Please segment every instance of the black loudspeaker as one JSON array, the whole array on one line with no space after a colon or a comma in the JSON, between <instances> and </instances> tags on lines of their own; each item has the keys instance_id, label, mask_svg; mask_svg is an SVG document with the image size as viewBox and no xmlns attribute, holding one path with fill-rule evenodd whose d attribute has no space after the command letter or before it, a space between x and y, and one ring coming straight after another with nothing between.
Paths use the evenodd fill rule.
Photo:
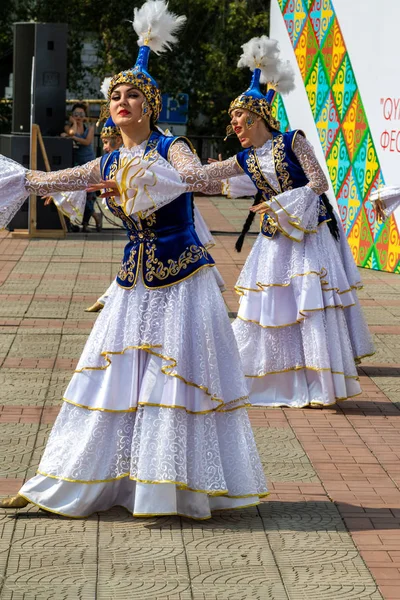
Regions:
<instances>
[{"instance_id":1,"label":"black loudspeaker","mask_svg":"<svg viewBox=\"0 0 400 600\"><path fill-rule=\"evenodd\" d=\"M33 84L33 99L34 105L33 122L39 125L42 135L59 135L64 129L66 109L67 61L67 24L14 23L13 101L12 128L13 133L29 133L30 129L31 99L31 81L33 58L35 56L35 74Z\"/></svg>"},{"instance_id":2,"label":"black loudspeaker","mask_svg":"<svg viewBox=\"0 0 400 600\"><path fill-rule=\"evenodd\" d=\"M51 137L44 137L43 140L52 171L68 168L73 164L72 154L73 150L72 140L63 138ZM30 148L30 135L0 135L0 153L29 168ZM37 229L62 229L57 209L54 204L45 207L42 200L38 197L37 206ZM20 229L28 229L28 202L27 200L9 224L9 230ZM38 170L46 170L40 150L38 146Z\"/></svg>"}]
</instances>

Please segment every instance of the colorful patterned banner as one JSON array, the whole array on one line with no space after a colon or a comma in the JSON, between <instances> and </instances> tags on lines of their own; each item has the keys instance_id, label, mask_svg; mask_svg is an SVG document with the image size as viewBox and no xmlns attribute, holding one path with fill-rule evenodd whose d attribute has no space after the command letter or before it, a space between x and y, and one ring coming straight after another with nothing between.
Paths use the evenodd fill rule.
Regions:
<instances>
[{"instance_id":1,"label":"colorful patterned banner","mask_svg":"<svg viewBox=\"0 0 400 600\"><path fill-rule=\"evenodd\" d=\"M369 268L400 273L400 241L399 230L393 217L383 224L377 223L369 198L371 192L384 184L383 176L351 62L334 8L332 0L278 0L282 14L296 57L304 83L338 204L341 218L355 259L358 265ZM289 123L282 100L274 99L274 114L281 122L282 130L288 130Z\"/></svg>"}]
</instances>

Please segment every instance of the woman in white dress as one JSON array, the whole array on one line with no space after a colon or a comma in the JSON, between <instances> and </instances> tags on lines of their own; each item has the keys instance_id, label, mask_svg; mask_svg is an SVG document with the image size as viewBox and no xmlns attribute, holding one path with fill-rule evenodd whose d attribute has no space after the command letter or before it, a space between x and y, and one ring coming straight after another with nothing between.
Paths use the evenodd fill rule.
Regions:
<instances>
[{"instance_id":1,"label":"woman in white dress","mask_svg":"<svg viewBox=\"0 0 400 600\"><path fill-rule=\"evenodd\" d=\"M172 16L163 2L151 0L135 12L134 25L141 46L136 66L111 78L108 94L110 112L124 139L124 148L79 167L49 174L26 170L12 161L1 157L0 198L0 223L9 220L29 193L46 195L65 190L110 188L115 195L117 184L120 196L106 196L110 210L122 220L129 238L115 287L95 324L64 397L62 408L50 435L36 475L24 484L16 498L3 502L3 506L20 507L31 502L49 511L77 518L121 504L135 516L178 514L200 519L209 518L213 509L230 509L254 505L268 492L247 413L247 391L235 340L220 291L212 272L214 262L199 240L193 226L192 190L204 186L206 175L184 139L163 136L154 126L161 108L161 93L146 68L150 46L158 51L175 40L173 33L184 19Z\"/></svg>"},{"instance_id":2,"label":"woman in white dress","mask_svg":"<svg viewBox=\"0 0 400 600\"><path fill-rule=\"evenodd\" d=\"M361 287L359 274L345 236L324 193L328 188L328 183L310 144L302 131L279 132L279 124L272 116L272 101L276 91L287 92L292 89L294 77L290 65L279 60L277 42L264 37L252 40L243 46L243 54L238 65L251 67L254 72L250 87L231 103L229 111L231 121L230 132L235 132L243 149L236 157L206 166L205 170L212 179L227 179L222 188L237 196L244 195L253 196L259 190L263 196L263 202L249 209L262 215L261 230L235 286L241 301L233 326L249 388L251 404L262 406L287 406L291 407L328 406L361 393L356 364L362 357L374 353L371 338L355 292ZM267 96L260 91L260 78L270 83Z\"/></svg>"}]
</instances>

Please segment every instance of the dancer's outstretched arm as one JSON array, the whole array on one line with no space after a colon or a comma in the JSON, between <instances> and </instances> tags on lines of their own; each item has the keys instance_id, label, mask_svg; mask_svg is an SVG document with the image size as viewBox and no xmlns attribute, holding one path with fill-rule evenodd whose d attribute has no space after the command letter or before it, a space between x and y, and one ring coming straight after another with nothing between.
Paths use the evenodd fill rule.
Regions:
<instances>
[{"instance_id":1,"label":"dancer's outstretched arm","mask_svg":"<svg viewBox=\"0 0 400 600\"><path fill-rule=\"evenodd\" d=\"M224 161L219 161L203 166L198 156L194 154L186 143L182 141L178 141L171 147L170 154L170 161L173 167L180 173L182 180L188 187L188 191L200 192L211 195L218 195L222 193L222 180L239 175L244 174L241 168L237 163L235 157L229 159Z\"/></svg>"},{"instance_id":2,"label":"dancer's outstretched arm","mask_svg":"<svg viewBox=\"0 0 400 600\"><path fill-rule=\"evenodd\" d=\"M85 165L59 171L47 172L29 170L12 160L0 155L0 228L5 227L20 208L27 197L32 193L36 195L47 196L55 192L59 192L79 190L84 190L91 184L100 180L100 159L93 160Z\"/></svg>"}]
</instances>

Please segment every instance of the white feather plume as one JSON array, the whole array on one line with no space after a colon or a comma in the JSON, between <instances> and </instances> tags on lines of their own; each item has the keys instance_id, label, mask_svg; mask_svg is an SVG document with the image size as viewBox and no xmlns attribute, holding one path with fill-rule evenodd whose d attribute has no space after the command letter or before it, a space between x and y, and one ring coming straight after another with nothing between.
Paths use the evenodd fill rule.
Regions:
<instances>
[{"instance_id":1,"label":"white feather plume","mask_svg":"<svg viewBox=\"0 0 400 600\"><path fill-rule=\"evenodd\" d=\"M242 45L243 52L239 60L237 65L239 68L248 67L253 71L257 68L261 69L261 76L260 81L265 82L271 80L276 74L276 69L279 53L278 40L270 39L265 35L257 38L253 38L248 42Z\"/></svg>"},{"instance_id":2,"label":"white feather plume","mask_svg":"<svg viewBox=\"0 0 400 600\"><path fill-rule=\"evenodd\" d=\"M106 100L108 98L108 94L109 88L112 78L110 77L105 77L101 85L100 90Z\"/></svg>"},{"instance_id":3,"label":"white feather plume","mask_svg":"<svg viewBox=\"0 0 400 600\"><path fill-rule=\"evenodd\" d=\"M168 3L163 0L147 0L140 9L136 8L134 10L133 28L138 36L138 46L147 45L157 54L165 51L171 47L177 40L176 34L186 21L186 16L178 16L168 10Z\"/></svg>"},{"instance_id":4,"label":"white feather plume","mask_svg":"<svg viewBox=\"0 0 400 600\"><path fill-rule=\"evenodd\" d=\"M276 74L274 78L270 81L275 84L279 93L283 95L288 94L295 89L295 72L290 62L291 61L286 61L278 60L276 68Z\"/></svg>"}]
</instances>

